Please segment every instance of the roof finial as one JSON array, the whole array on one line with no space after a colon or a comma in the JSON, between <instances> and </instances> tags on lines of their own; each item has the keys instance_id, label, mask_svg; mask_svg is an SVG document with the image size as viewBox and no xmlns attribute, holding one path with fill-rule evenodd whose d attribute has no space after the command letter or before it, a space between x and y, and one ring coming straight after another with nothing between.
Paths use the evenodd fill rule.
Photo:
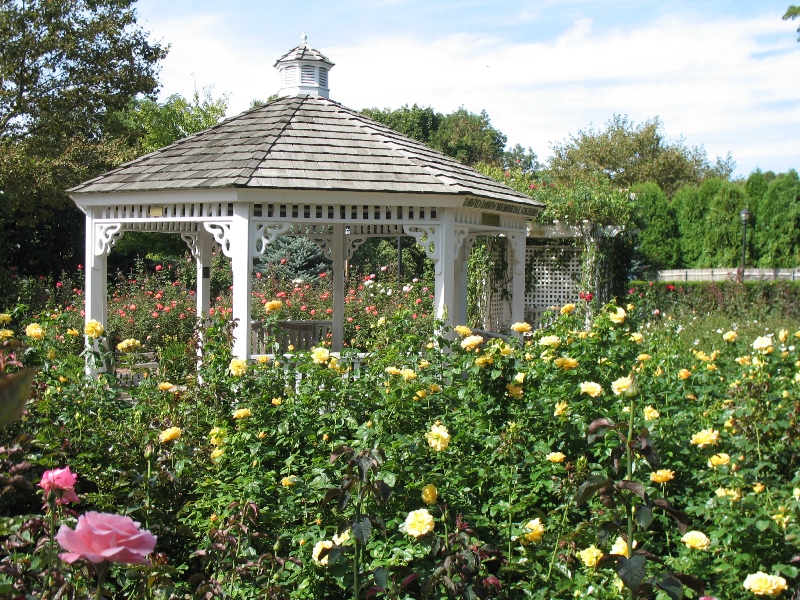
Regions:
<instances>
[{"instance_id":1,"label":"roof finial","mask_svg":"<svg viewBox=\"0 0 800 600\"><path fill-rule=\"evenodd\" d=\"M306 46L307 44L307 36L305 31L303 31L301 38L301 46Z\"/></svg>"}]
</instances>

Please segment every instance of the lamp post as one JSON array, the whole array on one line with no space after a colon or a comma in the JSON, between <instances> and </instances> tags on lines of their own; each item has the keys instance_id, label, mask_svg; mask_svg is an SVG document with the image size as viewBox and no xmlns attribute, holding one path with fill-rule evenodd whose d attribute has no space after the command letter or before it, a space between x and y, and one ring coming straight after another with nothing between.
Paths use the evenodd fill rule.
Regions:
<instances>
[{"instance_id":1,"label":"lamp post","mask_svg":"<svg viewBox=\"0 0 800 600\"><path fill-rule=\"evenodd\" d=\"M743 227L742 242L742 256L741 263L742 279L744 276L744 271L746 263L746 246L747 224L750 218L751 214L747 208L743 208L740 213L740 217L742 222Z\"/></svg>"}]
</instances>

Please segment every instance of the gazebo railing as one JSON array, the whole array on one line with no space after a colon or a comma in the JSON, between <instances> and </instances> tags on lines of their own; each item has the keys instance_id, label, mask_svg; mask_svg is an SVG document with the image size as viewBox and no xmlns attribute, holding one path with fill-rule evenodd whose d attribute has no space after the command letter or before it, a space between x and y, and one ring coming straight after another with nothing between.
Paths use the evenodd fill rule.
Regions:
<instances>
[{"instance_id":1,"label":"gazebo railing","mask_svg":"<svg viewBox=\"0 0 800 600\"><path fill-rule=\"evenodd\" d=\"M262 355L275 353L274 343L278 342L278 349L280 354L292 351L306 351L318 345L322 341L328 340L332 327L332 321L328 320L308 321L277 321L277 327L269 332L262 321L251 321L252 334L251 339L251 354Z\"/></svg>"}]
</instances>

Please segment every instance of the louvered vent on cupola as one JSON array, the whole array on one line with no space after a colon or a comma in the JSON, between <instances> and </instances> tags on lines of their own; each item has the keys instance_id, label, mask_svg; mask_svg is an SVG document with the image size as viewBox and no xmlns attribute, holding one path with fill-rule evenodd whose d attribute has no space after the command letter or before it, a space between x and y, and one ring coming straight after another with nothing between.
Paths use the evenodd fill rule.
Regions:
<instances>
[{"instance_id":1,"label":"louvered vent on cupola","mask_svg":"<svg viewBox=\"0 0 800 600\"><path fill-rule=\"evenodd\" d=\"M281 75L281 88L278 96L311 95L329 97L328 72L334 65L329 59L315 49L307 45L305 33L300 44L277 61L274 66L278 69Z\"/></svg>"}]
</instances>

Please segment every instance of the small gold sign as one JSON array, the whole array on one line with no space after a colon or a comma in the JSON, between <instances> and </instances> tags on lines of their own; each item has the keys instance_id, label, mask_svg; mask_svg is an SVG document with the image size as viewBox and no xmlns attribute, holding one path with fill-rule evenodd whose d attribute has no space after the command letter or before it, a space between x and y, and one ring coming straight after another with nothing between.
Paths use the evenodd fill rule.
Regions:
<instances>
[{"instance_id":1,"label":"small gold sign","mask_svg":"<svg viewBox=\"0 0 800 600\"><path fill-rule=\"evenodd\" d=\"M149 213L150 217L160 217L163 215L163 211L162 207L152 206L149 209Z\"/></svg>"},{"instance_id":2,"label":"small gold sign","mask_svg":"<svg viewBox=\"0 0 800 600\"><path fill-rule=\"evenodd\" d=\"M500 216L496 214L487 213L483 212L481 215L481 224L487 226L491 226L500 227Z\"/></svg>"}]
</instances>

